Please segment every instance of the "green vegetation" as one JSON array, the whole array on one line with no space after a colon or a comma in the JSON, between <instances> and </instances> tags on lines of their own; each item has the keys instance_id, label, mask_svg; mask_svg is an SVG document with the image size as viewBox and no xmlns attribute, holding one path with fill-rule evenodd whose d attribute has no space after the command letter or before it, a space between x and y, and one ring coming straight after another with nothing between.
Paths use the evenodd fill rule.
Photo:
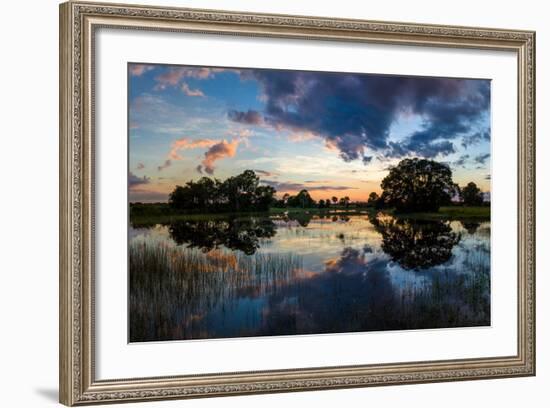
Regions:
<instances>
[{"instance_id":1,"label":"green vegetation","mask_svg":"<svg viewBox=\"0 0 550 408\"><path fill-rule=\"evenodd\" d=\"M490 206L482 206L470 207L455 205L457 206L448 206L440 207L437 212L415 212L407 213L391 212L395 217L405 218L433 220L490 220Z\"/></svg>"}]
</instances>

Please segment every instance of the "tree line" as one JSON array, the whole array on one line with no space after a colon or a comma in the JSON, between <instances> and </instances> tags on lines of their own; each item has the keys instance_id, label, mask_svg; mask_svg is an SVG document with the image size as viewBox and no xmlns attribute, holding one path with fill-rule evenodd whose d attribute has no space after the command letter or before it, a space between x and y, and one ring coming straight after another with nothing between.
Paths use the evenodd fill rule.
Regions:
<instances>
[{"instance_id":1,"label":"tree line","mask_svg":"<svg viewBox=\"0 0 550 408\"><path fill-rule=\"evenodd\" d=\"M477 206L483 204L483 195L475 183L471 182L462 188L453 182L451 169L448 165L431 160L414 158L403 160L390 169L389 173L381 182L382 194L370 193L367 203L359 202L352 203L348 196L339 198L335 196L315 201L305 188L295 195L285 194L278 200L275 195L277 191L271 186L261 184L259 178L253 170L247 170L238 175L230 177L223 181L202 176L198 181L190 181L182 186L177 185L169 196L169 206L176 211L225 212L233 212L268 211L271 207L282 208L317 208L324 209L333 207L347 208L351 205L358 207L366 206L378 208L393 208L401 212L438 211L440 206L448 205L458 197L465 206Z\"/></svg>"},{"instance_id":2,"label":"tree line","mask_svg":"<svg viewBox=\"0 0 550 408\"><path fill-rule=\"evenodd\" d=\"M271 207L284 208L327 208L338 205L348 207L352 201L347 196L339 198L335 196L316 202L305 188L295 195L285 194L280 200L275 197L276 191L273 187L260 184L260 180L253 170L247 170L242 173L222 181L214 178L203 177L196 181L190 181L181 186L177 185L169 196L169 206L175 210L182 211L200 210L202 212L235 212L266 211Z\"/></svg>"},{"instance_id":3,"label":"tree line","mask_svg":"<svg viewBox=\"0 0 550 408\"><path fill-rule=\"evenodd\" d=\"M260 185L258 176L251 170L247 170L242 173L228 178L222 182L218 179L203 177L196 181L189 181L183 186L176 186L169 196L169 205L176 210L195 210L200 209L201 212L226 212L267 211L273 203L276 191L272 186Z\"/></svg>"},{"instance_id":4,"label":"tree line","mask_svg":"<svg viewBox=\"0 0 550 408\"><path fill-rule=\"evenodd\" d=\"M448 205L457 200L465 206L477 206L482 205L484 200L482 192L474 182L470 182L462 188L452 180L452 172L449 166L432 160L414 158L401 160L397 165L391 168L388 175L381 182L382 192L380 196L375 192L370 193L367 204L377 208L394 208L399 212L437 211L441 206Z\"/></svg>"}]
</instances>

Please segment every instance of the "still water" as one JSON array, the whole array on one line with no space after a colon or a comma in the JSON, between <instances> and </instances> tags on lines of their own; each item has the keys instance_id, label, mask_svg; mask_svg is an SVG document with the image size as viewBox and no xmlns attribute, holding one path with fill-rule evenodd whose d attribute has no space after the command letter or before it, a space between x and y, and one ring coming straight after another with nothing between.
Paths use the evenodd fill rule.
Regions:
<instances>
[{"instance_id":1,"label":"still water","mask_svg":"<svg viewBox=\"0 0 550 408\"><path fill-rule=\"evenodd\" d=\"M302 214L298 216L226 217L197 221L177 221L130 228L129 255L129 272L130 342L282 335L482 326L490 324L490 222L432 221L396 218L381 214L377 216L334 214L324 216Z\"/></svg>"}]
</instances>

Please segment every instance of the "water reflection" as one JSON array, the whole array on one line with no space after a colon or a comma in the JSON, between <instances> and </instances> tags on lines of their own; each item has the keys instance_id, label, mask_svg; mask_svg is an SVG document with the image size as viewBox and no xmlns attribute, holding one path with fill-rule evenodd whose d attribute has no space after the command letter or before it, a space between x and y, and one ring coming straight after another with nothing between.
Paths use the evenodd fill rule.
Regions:
<instances>
[{"instance_id":1,"label":"water reflection","mask_svg":"<svg viewBox=\"0 0 550 408\"><path fill-rule=\"evenodd\" d=\"M400 264L403 268L416 270L436 266L448 261L452 255L452 249L460 241L460 234L453 232L448 222L403 219L386 216L387 217L371 217L371 222L381 235L383 240L382 247L385 252L390 255L392 259Z\"/></svg>"},{"instance_id":2,"label":"water reflection","mask_svg":"<svg viewBox=\"0 0 550 408\"><path fill-rule=\"evenodd\" d=\"M276 227L272 220L268 218L257 218L253 217L239 218L232 217L227 219L196 221L180 221L172 222L169 227L171 238L178 244L187 244L188 247L194 247L199 248L206 252L222 246L230 249L239 250L248 255L254 254L259 247L261 238L269 238L274 236Z\"/></svg>"},{"instance_id":3,"label":"water reflection","mask_svg":"<svg viewBox=\"0 0 550 408\"><path fill-rule=\"evenodd\" d=\"M392 217L369 218L365 215L317 216L300 213L300 217L291 216L231 218L217 220L177 222L132 230L130 246L130 341L143 341L234 337L475 326L490 324L490 223L479 223L475 230L458 222L400 220Z\"/></svg>"}]
</instances>

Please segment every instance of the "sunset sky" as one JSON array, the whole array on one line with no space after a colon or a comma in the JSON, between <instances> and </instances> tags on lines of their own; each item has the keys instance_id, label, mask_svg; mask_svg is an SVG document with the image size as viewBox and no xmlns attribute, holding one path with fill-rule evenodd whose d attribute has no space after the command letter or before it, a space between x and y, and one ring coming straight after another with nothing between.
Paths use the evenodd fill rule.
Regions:
<instances>
[{"instance_id":1,"label":"sunset sky","mask_svg":"<svg viewBox=\"0 0 550 408\"><path fill-rule=\"evenodd\" d=\"M175 186L205 176L225 179L249 169L254 170L264 183L275 187L279 196L306 188L314 199L348 196L353 200L366 200L371 191L380 192L380 183L388 168L406 157L424 157L448 163L453 171L453 180L462 186L473 180L485 193L490 190L490 80L435 78L296 71L197 67L139 64L129 64L129 200L147 202L165 201Z\"/></svg>"}]
</instances>

